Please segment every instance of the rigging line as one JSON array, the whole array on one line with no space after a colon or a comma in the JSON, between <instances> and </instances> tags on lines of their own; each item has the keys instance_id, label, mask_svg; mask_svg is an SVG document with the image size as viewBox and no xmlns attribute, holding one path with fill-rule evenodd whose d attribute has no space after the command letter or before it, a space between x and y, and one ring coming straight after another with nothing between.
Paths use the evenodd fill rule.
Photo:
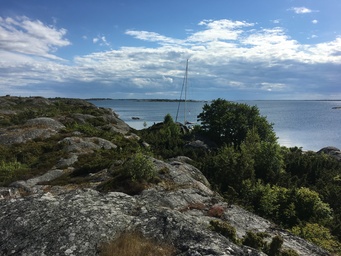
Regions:
<instances>
[{"instance_id":1,"label":"rigging line","mask_svg":"<svg viewBox=\"0 0 341 256\"><path fill-rule=\"evenodd\" d=\"M187 87L188 81L188 58L186 64L185 80L185 95L184 110L184 124L185 126L187 122L186 118L187 108L187 91L188 87L187 89L188 85Z\"/></svg>"},{"instance_id":2,"label":"rigging line","mask_svg":"<svg viewBox=\"0 0 341 256\"><path fill-rule=\"evenodd\" d=\"M188 60L187 58L186 69L186 70L183 80L182 88L179 101L177 111L176 117L176 121L177 123L179 112L180 106L182 98L183 93L184 89L186 83L187 85L187 81L188 65Z\"/></svg>"}]
</instances>

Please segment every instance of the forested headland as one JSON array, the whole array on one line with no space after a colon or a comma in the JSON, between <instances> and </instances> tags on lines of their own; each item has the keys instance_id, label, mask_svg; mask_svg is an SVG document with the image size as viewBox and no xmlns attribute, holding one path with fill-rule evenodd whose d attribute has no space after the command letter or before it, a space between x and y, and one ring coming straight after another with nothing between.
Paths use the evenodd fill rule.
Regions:
<instances>
[{"instance_id":1,"label":"forested headland","mask_svg":"<svg viewBox=\"0 0 341 256\"><path fill-rule=\"evenodd\" d=\"M341 197L341 163L336 159L326 154L303 150L297 147L287 148L279 145L272 125L260 113L257 107L238 103L233 103L222 99L218 99L209 104L205 104L202 111L197 118L201 125L195 126L191 132L181 132L179 125L175 123L170 115L166 116L162 126L157 125L141 131L140 135L151 145L153 151L160 157L167 158L179 155L185 155L191 158L208 179L214 188L225 197L228 202L240 205L258 214L271 220L280 226L335 253L341 253L341 202L337 199ZM197 145L193 141L200 141Z\"/></svg>"}]
</instances>

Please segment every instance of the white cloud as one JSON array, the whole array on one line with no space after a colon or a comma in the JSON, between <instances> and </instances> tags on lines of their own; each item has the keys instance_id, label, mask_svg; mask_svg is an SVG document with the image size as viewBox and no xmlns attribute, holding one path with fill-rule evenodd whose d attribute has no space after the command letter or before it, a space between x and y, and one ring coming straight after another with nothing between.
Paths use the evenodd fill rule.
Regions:
<instances>
[{"instance_id":1,"label":"white cloud","mask_svg":"<svg viewBox=\"0 0 341 256\"><path fill-rule=\"evenodd\" d=\"M12 93L14 87L30 84L38 85L55 84L49 89L55 94L59 94L77 91L79 97L91 97L99 90L107 97L115 97L116 92L127 96L133 91L138 90L139 95L165 95L173 98L181 88L186 59L190 58L190 84L194 85L198 93L204 92L200 97L207 99L219 96L224 97L224 92L247 95L256 95L262 91L261 97L268 93L279 93L288 97L296 90L303 95L321 95L323 90L322 85L332 92L336 91L341 79L340 71L341 61L341 37L329 42L306 45L290 37L287 31L282 27L260 28L256 24L243 21L225 20L204 20L184 38L174 38L154 32L133 30L127 30L125 34L148 43L140 47L122 47L75 57L68 63L55 61L58 57L42 60L31 56L46 58L55 49L71 43L64 38L66 30L53 28L36 21L36 26L46 29L51 35L43 37L46 42L55 42L51 44L45 43L47 50L27 55L30 48L34 48L35 40L28 40L26 47L8 45L1 32L0 42L5 45L0 52L0 87ZM26 29L18 30L14 23L23 24L23 18L10 21L1 20L2 28L18 38L33 38L44 36L33 25ZM110 45L105 36L100 35L92 39L94 44ZM17 42L13 38L8 42ZM22 54L24 48L27 54Z\"/></svg>"},{"instance_id":2,"label":"white cloud","mask_svg":"<svg viewBox=\"0 0 341 256\"><path fill-rule=\"evenodd\" d=\"M286 86L285 84L281 83L273 83L263 82L259 85L262 85L260 86L262 90L271 91L278 91L283 90Z\"/></svg>"},{"instance_id":3,"label":"white cloud","mask_svg":"<svg viewBox=\"0 0 341 256\"><path fill-rule=\"evenodd\" d=\"M244 21L233 21L224 19L222 20L207 20L201 21L198 25L206 27L207 28L203 30L198 32L193 33L186 41L193 42L206 42L224 40L237 40L239 36L243 31L241 28L254 26L254 23L248 23Z\"/></svg>"},{"instance_id":4,"label":"white cloud","mask_svg":"<svg viewBox=\"0 0 341 256\"><path fill-rule=\"evenodd\" d=\"M97 43L101 46L105 46L109 47L111 46L109 42L107 41L105 36L99 36L94 38L93 38L92 42L95 44L97 44Z\"/></svg>"},{"instance_id":5,"label":"white cloud","mask_svg":"<svg viewBox=\"0 0 341 256\"><path fill-rule=\"evenodd\" d=\"M51 59L61 59L53 54L59 47L67 46L71 44L68 40L63 37L67 34L67 29L58 29L52 26L48 26L37 20L30 20L29 18L22 16L24 17L8 18L4 18L0 17L0 48L5 52L10 52L31 55Z\"/></svg>"},{"instance_id":6,"label":"white cloud","mask_svg":"<svg viewBox=\"0 0 341 256\"><path fill-rule=\"evenodd\" d=\"M313 12L312 10L305 7L293 7L288 10L291 10L293 11L297 14L304 14Z\"/></svg>"},{"instance_id":7,"label":"white cloud","mask_svg":"<svg viewBox=\"0 0 341 256\"><path fill-rule=\"evenodd\" d=\"M183 42L184 41L180 40L164 36L154 32L142 31L131 30L127 30L125 33L138 39L151 42L156 42L162 44L182 44Z\"/></svg>"},{"instance_id":8,"label":"white cloud","mask_svg":"<svg viewBox=\"0 0 341 256\"><path fill-rule=\"evenodd\" d=\"M312 21L313 24L317 24L318 22L319 21L315 19L313 20Z\"/></svg>"}]
</instances>

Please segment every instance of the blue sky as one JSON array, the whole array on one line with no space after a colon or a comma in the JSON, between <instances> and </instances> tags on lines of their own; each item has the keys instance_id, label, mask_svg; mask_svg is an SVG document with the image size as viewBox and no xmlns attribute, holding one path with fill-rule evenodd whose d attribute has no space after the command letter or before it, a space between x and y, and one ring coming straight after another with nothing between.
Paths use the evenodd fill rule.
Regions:
<instances>
[{"instance_id":1,"label":"blue sky","mask_svg":"<svg viewBox=\"0 0 341 256\"><path fill-rule=\"evenodd\" d=\"M180 0L114 0L71 0L48 1L44 0L0 0L0 95L91 98L96 97L121 98L179 98L187 59L189 59L189 99L211 100L219 97L232 100L265 99L341 99L341 0L258 0Z\"/></svg>"}]
</instances>

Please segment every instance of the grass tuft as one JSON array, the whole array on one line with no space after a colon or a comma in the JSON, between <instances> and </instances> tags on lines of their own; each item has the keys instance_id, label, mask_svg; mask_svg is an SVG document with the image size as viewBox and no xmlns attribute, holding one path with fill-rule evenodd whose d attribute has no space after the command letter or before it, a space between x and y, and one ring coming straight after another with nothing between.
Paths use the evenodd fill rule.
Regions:
<instances>
[{"instance_id":1,"label":"grass tuft","mask_svg":"<svg viewBox=\"0 0 341 256\"><path fill-rule=\"evenodd\" d=\"M111 242L105 243L100 246L100 256L152 256L158 255L159 256L170 256L175 255L176 251L174 247L166 244L162 244L153 240L143 237L140 233L134 232L125 232L117 238Z\"/></svg>"}]
</instances>

